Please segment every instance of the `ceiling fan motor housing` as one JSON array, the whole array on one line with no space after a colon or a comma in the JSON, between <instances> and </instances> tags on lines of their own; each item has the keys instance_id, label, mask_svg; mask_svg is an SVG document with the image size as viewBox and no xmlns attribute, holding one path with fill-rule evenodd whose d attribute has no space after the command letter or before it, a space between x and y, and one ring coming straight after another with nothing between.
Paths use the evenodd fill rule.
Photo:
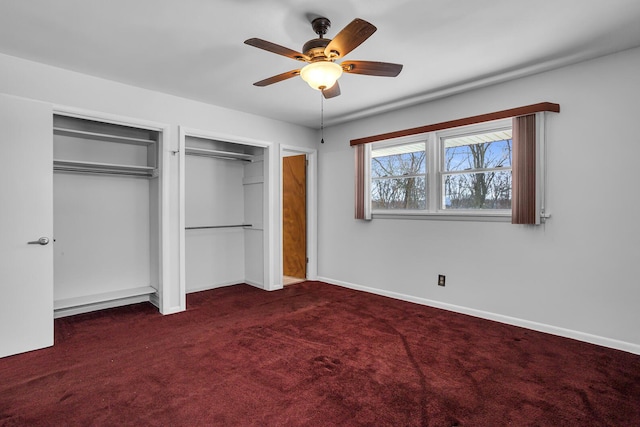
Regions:
<instances>
[{"instance_id":1,"label":"ceiling fan motor housing","mask_svg":"<svg viewBox=\"0 0 640 427\"><path fill-rule=\"evenodd\" d=\"M304 44L302 51L306 56L312 59L312 61L325 60L329 59L325 54L325 49L331 40L323 37L327 32L331 25L331 23L329 19L325 17L319 17L314 19L311 23L313 30L320 37L310 40Z\"/></svg>"},{"instance_id":2,"label":"ceiling fan motor housing","mask_svg":"<svg viewBox=\"0 0 640 427\"><path fill-rule=\"evenodd\" d=\"M305 55L312 59L325 59L326 57L324 52L326 47L331 40L322 38L317 38L308 41L305 43L302 50Z\"/></svg>"}]
</instances>

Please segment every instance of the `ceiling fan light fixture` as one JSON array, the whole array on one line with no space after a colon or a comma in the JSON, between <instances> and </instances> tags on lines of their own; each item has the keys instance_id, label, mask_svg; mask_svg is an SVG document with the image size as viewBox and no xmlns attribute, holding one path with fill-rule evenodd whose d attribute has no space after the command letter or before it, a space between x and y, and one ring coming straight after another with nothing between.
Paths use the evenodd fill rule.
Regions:
<instances>
[{"instance_id":1,"label":"ceiling fan light fixture","mask_svg":"<svg viewBox=\"0 0 640 427\"><path fill-rule=\"evenodd\" d=\"M310 63L302 68L300 71L300 75L303 80L308 83L311 88L318 90L329 89L334 85L343 72L343 70L340 65L330 61L319 61Z\"/></svg>"}]
</instances>

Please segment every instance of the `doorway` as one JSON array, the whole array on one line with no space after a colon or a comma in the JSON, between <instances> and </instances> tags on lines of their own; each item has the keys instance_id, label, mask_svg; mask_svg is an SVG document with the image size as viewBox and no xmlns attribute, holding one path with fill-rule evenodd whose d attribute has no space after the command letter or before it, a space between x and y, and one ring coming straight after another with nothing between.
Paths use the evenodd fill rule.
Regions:
<instances>
[{"instance_id":1,"label":"doorway","mask_svg":"<svg viewBox=\"0 0 640 427\"><path fill-rule=\"evenodd\" d=\"M281 286L306 280L318 280L317 261L317 196L318 192L317 185L317 150L296 146L280 145L280 201L279 205L280 215L280 230L279 237L280 249L278 258L280 269L279 282ZM286 158L300 156L306 160L304 163L306 168L304 192L306 200L304 207L300 206L297 210L302 210L305 214L306 231L302 233L305 240L305 251L304 264L306 268L305 277L288 280L291 276L287 276L285 281L285 259L288 251L285 247L285 234L284 230L285 216L285 193L289 193L285 189L285 162L289 162Z\"/></svg>"},{"instance_id":2,"label":"doorway","mask_svg":"<svg viewBox=\"0 0 640 427\"><path fill-rule=\"evenodd\" d=\"M307 159L305 153L283 157L282 167L283 193L282 221L283 233L283 285L293 284L306 280L307 275Z\"/></svg>"}]
</instances>

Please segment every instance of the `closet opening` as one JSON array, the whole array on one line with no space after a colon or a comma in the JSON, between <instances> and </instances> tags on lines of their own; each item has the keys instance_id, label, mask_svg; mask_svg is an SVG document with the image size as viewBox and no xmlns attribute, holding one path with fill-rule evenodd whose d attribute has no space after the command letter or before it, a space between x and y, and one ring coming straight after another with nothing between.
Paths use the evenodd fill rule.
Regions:
<instances>
[{"instance_id":1,"label":"closet opening","mask_svg":"<svg viewBox=\"0 0 640 427\"><path fill-rule=\"evenodd\" d=\"M158 307L160 300L161 264L160 233L161 214L160 209L159 148L162 132L158 129L130 126L55 113L53 120L53 133L54 267L54 318L139 302L150 301Z\"/></svg>"},{"instance_id":2,"label":"closet opening","mask_svg":"<svg viewBox=\"0 0 640 427\"><path fill-rule=\"evenodd\" d=\"M185 294L236 284L245 283L264 289L269 289L268 277L267 222L266 200L268 196L266 182L268 167L268 147L264 146L219 139L201 132L184 131L181 139L183 158L181 178L183 186L183 232L183 252L181 286Z\"/></svg>"}]
</instances>

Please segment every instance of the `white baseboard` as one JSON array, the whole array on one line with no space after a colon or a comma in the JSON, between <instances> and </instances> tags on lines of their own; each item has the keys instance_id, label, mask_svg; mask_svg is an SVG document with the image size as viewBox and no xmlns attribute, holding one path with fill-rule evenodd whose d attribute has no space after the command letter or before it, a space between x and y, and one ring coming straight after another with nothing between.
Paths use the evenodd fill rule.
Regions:
<instances>
[{"instance_id":1,"label":"white baseboard","mask_svg":"<svg viewBox=\"0 0 640 427\"><path fill-rule=\"evenodd\" d=\"M150 295L149 296L149 302L153 305L160 311L160 301L159 294L160 293L156 292Z\"/></svg>"},{"instance_id":2,"label":"white baseboard","mask_svg":"<svg viewBox=\"0 0 640 427\"><path fill-rule=\"evenodd\" d=\"M186 311L185 310L185 309L179 306L178 306L169 307L169 308L165 310L159 310L162 315L169 315L178 313Z\"/></svg>"},{"instance_id":3,"label":"white baseboard","mask_svg":"<svg viewBox=\"0 0 640 427\"><path fill-rule=\"evenodd\" d=\"M324 277L318 277L317 280L327 283L343 287L419 304L490 320L564 337L640 355L640 345L559 327L484 311L413 296L364 286Z\"/></svg>"},{"instance_id":4,"label":"white baseboard","mask_svg":"<svg viewBox=\"0 0 640 427\"><path fill-rule=\"evenodd\" d=\"M163 309L161 306L159 297L158 293L150 294L149 302L155 306L162 315L169 315L185 311L185 309L179 305L170 307Z\"/></svg>"},{"instance_id":5,"label":"white baseboard","mask_svg":"<svg viewBox=\"0 0 640 427\"><path fill-rule=\"evenodd\" d=\"M200 285L194 288L190 288L186 290L186 294L192 293L215 289L218 288L235 285L245 283L244 279L235 280L212 284Z\"/></svg>"}]
</instances>

